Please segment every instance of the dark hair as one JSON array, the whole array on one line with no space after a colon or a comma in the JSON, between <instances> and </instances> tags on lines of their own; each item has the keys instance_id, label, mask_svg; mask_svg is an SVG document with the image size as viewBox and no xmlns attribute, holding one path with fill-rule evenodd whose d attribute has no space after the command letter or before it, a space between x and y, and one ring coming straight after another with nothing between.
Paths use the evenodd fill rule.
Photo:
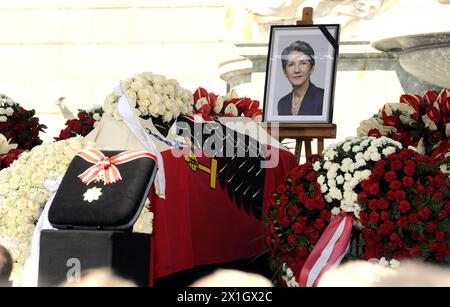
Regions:
<instances>
[{"instance_id":1,"label":"dark hair","mask_svg":"<svg viewBox=\"0 0 450 307\"><path fill-rule=\"evenodd\" d=\"M282 64L283 70L286 68L288 60L287 59L288 54L294 51L302 52L306 55L310 57L310 62L313 67L315 64L314 55L314 51L311 46L307 43L302 41L296 40L298 41L293 42L287 47L284 49L281 55Z\"/></svg>"},{"instance_id":2,"label":"dark hair","mask_svg":"<svg viewBox=\"0 0 450 307\"><path fill-rule=\"evenodd\" d=\"M11 255L8 250L4 247L0 245L0 284L4 283L9 281L10 275L12 271L13 261Z\"/></svg>"}]
</instances>

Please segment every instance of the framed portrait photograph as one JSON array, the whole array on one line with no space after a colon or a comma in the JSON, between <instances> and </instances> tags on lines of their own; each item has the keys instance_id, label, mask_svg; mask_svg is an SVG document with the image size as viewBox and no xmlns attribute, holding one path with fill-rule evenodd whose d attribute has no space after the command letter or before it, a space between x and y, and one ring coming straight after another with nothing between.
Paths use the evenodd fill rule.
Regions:
<instances>
[{"instance_id":1,"label":"framed portrait photograph","mask_svg":"<svg viewBox=\"0 0 450 307\"><path fill-rule=\"evenodd\" d=\"M339 41L339 34L340 28L338 24L329 25L283 25L271 27L266 73L263 114L264 112L264 122L295 123L332 123L334 89Z\"/></svg>"}]
</instances>

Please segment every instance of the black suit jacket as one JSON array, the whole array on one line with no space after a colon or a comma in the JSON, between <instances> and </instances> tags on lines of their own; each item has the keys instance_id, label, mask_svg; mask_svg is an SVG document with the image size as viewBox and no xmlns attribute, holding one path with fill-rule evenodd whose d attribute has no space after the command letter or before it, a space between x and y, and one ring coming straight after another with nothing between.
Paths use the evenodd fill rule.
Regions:
<instances>
[{"instance_id":1,"label":"black suit jacket","mask_svg":"<svg viewBox=\"0 0 450 307\"><path fill-rule=\"evenodd\" d=\"M303 99L302 103L298 112L296 115L322 115L323 100L324 94L324 89L320 88L316 86L311 82ZM293 91L288 94L279 100L278 105L278 115L292 115L292 107Z\"/></svg>"}]
</instances>

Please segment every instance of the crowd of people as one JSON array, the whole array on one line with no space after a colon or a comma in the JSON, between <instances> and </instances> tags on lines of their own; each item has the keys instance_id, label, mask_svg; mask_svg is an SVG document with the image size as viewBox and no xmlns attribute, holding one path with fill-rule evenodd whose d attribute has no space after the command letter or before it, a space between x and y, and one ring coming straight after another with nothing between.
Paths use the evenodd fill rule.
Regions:
<instances>
[{"instance_id":1,"label":"crowd of people","mask_svg":"<svg viewBox=\"0 0 450 307\"><path fill-rule=\"evenodd\" d=\"M319 281L318 287L417 287L421 286L432 287L450 287L450 268L447 267L408 261L402 262L399 268L394 269L365 261L350 261L326 271ZM220 269L192 283L190 287L273 287L272 282L265 277L257 274L227 269ZM137 285L132 281L122 278L109 269L104 268L86 270L80 273L80 279L63 282L60 286L65 287L136 287ZM0 287L12 287L11 274L13 267L13 260L9 251L4 247L0 245Z\"/></svg>"}]
</instances>

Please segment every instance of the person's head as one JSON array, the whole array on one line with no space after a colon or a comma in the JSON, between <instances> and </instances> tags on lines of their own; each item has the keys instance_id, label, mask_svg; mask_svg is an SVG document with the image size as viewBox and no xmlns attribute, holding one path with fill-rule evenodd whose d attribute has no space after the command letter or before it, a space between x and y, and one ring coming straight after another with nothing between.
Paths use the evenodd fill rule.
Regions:
<instances>
[{"instance_id":1,"label":"person's head","mask_svg":"<svg viewBox=\"0 0 450 307\"><path fill-rule=\"evenodd\" d=\"M237 270L227 269L219 269L204 277L199 279L190 285L192 287L271 287L273 286L270 280L259 274L245 272Z\"/></svg>"},{"instance_id":2,"label":"person's head","mask_svg":"<svg viewBox=\"0 0 450 307\"><path fill-rule=\"evenodd\" d=\"M100 268L96 269L89 269L81 272L80 280L76 281L67 281L60 286L67 287L136 287L137 285L131 281L118 276L111 271L110 269L106 268Z\"/></svg>"},{"instance_id":3,"label":"person's head","mask_svg":"<svg viewBox=\"0 0 450 307\"><path fill-rule=\"evenodd\" d=\"M4 247L0 245L0 287L11 286L10 277L12 271L13 265L13 261L11 255L8 250Z\"/></svg>"},{"instance_id":4,"label":"person's head","mask_svg":"<svg viewBox=\"0 0 450 307\"><path fill-rule=\"evenodd\" d=\"M311 46L307 43L302 41L295 41L283 50L281 55L282 67L285 75L293 87L304 85L303 84L309 80L310 76L314 70L315 62L314 55L314 51Z\"/></svg>"}]
</instances>

